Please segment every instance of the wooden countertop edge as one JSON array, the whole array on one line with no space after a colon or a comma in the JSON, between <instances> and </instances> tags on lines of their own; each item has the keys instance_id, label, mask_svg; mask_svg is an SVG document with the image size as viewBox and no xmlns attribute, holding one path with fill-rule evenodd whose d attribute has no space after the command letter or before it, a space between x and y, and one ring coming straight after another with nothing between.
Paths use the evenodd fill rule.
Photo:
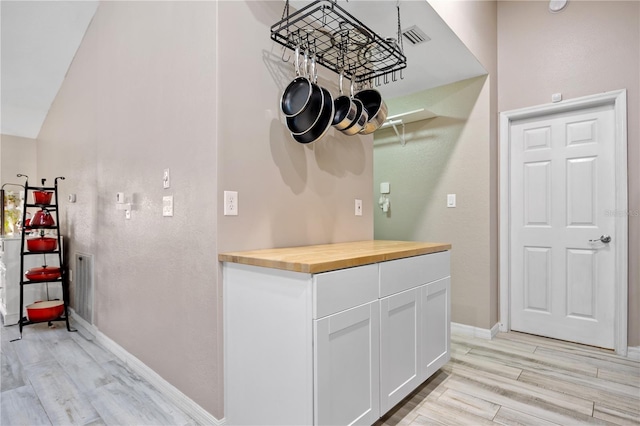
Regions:
<instances>
[{"instance_id":1,"label":"wooden countertop edge","mask_svg":"<svg viewBox=\"0 0 640 426\"><path fill-rule=\"evenodd\" d=\"M379 252L365 254L361 253L346 254L341 258L313 261L290 261L285 259L256 257L253 251L243 255L243 252L225 253L219 254L218 260L222 262L228 262L304 273L318 273L392 260L445 251L450 250L452 245L444 243L439 244L425 243L430 245L419 247L415 247L415 243L409 242L412 247L405 249L397 248ZM304 249L304 246L297 249Z\"/></svg>"}]
</instances>

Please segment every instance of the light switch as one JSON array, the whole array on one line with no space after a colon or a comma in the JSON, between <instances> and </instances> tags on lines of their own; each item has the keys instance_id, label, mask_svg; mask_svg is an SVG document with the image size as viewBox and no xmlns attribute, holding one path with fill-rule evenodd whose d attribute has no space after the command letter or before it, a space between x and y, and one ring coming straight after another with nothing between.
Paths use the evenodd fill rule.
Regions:
<instances>
[{"instance_id":1,"label":"light switch","mask_svg":"<svg viewBox=\"0 0 640 426\"><path fill-rule=\"evenodd\" d=\"M447 206L448 208L452 208L456 207L456 194L447 194Z\"/></svg>"},{"instance_id":2,"label":"light switch","mask_svg":"<svg viewBox=\"0 0 640 426\"><path fill-rule=\"evenodd\" d=\"M390 192L390 183L388 182L382 182L380 185L380 193L383 194L389 194Z\"/></svg>"},{"instance_id":3,"label":"light switch","mask_svg":"<svg viewBox=\"0 0 640 426\"><path fill-rule=\"evenodd\" d=\"M171 169L168 168L164 169L163 178L163 188L166 189L170 188L170 170Z\"/></svg>"}]
</instances>

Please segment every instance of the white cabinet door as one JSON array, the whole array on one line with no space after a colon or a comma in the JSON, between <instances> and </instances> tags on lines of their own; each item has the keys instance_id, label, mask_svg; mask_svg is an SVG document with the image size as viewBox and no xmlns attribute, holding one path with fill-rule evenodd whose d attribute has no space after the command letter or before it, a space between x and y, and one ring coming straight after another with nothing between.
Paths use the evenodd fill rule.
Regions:
<instances>
[{"instance_id":1,"label":"white cabinet door","mask_svg":"<svg viewBox=\"0 0 640 426\"><path fill-rule=\"evenodd\" d=\"M420 287L421 299L421 324L423 331L421 371L421 377L424 381L450 360L450 278L445 278Z\"/></svg>"},{"instance_id":2,"label":"white cabinet door","mask_svg":"<svg viewBox=\"0 0 640 426\"><path fill-rule=\"evenodd\" d=\"M381 413L385 413L415 389L422 381L419 372L422 334L419 314L420 310L420 296L419 287L387 297L380 300L380 321L381 327L380 348L381 352L380 363L380 399Z\"/></svg>"},{"instance_id":3,"label":"white cabinet door","mask_svg":"<svg viewBox=\"0 0 640 426\"><path fill-rule=\"evenodd\" d=\"M314 385L314 425L370 425L377 421L380 413L379 404L379 301L372 302L325 317L314 321L315 346Z\"/></svg>"}]
</instances>

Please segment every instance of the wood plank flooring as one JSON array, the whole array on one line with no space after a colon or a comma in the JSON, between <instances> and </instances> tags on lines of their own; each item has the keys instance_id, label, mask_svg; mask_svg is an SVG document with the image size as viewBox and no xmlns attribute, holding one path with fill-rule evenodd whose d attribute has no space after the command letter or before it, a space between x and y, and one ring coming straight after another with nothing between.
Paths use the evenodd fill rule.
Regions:
<instances>
[{"instance_id":1,"label":"wood plank flooring","mask_svg":"<svg viewBox=\"0 0 640 426\"><path fill-rule=\"evenodd\" d=\"M452 360L376 424L376 426L407 425L564 425L640 425L640 362L617 356L611 351L514 332L500 334L492 340L452 336Z\"/></svg>"},{"instance_id":2,"label":"wood plank flooring","mask_svg":"<svg viewBox=\"0 0 640 426\"><path fill-rule=\"evenodd\" d=\"M452 339L452 360L379 422L375 426L408 425L591 425L640 425L640 363L605 350L513 332L501 334L491 341L454 335ZM92 336L80 327L80 333L68 333L60 323L56 329L50 329L44 324L25 326L23 341L8 342L19 334L16 326L0 328L2 366L0 404L2 425L195 425L196 421L170 403L163 395L131 371L112 354L95 343Z\"/></svg>"},{"instance_id":3,"label":"wood plank flooring","mask_svg":"<svg viewBox=\"0 0 640 426\"><path fill-rule=\"evenodd\" d=\"M24 327L22 341L9 342L19 336L18 326L0 327L1 341L0 425L19 425L195 425L196 421L176 407L157 390L130 370L115 356L94 342L92 335L74 323L77 333L68 333L63 323L56 323L56 328L50 329L45 323Z\"/></svg>"}]
</instances>

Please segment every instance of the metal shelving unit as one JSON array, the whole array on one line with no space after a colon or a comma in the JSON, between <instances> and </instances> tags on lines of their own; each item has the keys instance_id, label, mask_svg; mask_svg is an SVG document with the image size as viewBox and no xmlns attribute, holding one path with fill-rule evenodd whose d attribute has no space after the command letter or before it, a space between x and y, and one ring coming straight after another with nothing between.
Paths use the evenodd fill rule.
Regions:
<instances>
[{"instance_id":1,"label":"metal shelving unit","mask_svg":"<svg viewBox=\"0 0 640 426\"><path fill-rule=\"evenodd\" d=\"M34 252L27 250L25 244L28 231L24 225L21 234L20 261L20 316L19 323L20 337L13 340L22 340L22 334L23 326L40 322L48 322L50 326L53 321L65 321L68 332L78 331L70 327L68 311L69 299L69 287L66 270L63 261L63 253L62 236L60 231L58 205L58 180L64 180L64 177L56 177L54 180L54 187L49 187L45 186L46 179L42 179L42 186L29 186L27 175L18 174L17 176L26 178L24 186L25 191L22 224L26 223L27 208L32 207L49 210L51 212L55 212L55 225L51 226L44 226L30 225L29 230L39 230L42 236L46 230L51 230L55 231L57 242L57 249L51 251L41 252ZM60 317L45 321L32 321L24 316L24 286L29 285L49 285L49 283L60 283L62 287L64 309L63 313ZM26 279L24 274L25 262L25 257L43 255L43 262L46 266L46 255L53 255L57 257L58 265L61 273L60 278L48 280L30 280ZM28 203L29 195L33 191L52 191L54 202L49 204L42 204Z\"/></svg>"}]
</instances>

